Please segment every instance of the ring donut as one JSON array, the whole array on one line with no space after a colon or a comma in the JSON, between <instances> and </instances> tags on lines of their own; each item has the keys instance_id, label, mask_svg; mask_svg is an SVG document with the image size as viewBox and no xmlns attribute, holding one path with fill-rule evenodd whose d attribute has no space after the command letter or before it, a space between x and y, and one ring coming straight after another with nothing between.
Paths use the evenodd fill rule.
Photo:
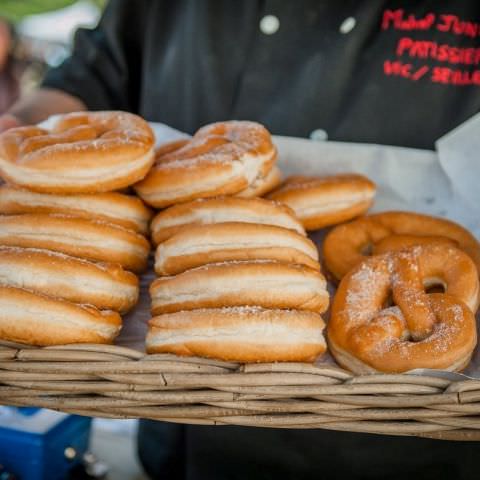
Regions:
<instances>
[{"instance_id":1,"label":"ring donut","mask_svg":"<svg viewBox=\"0 0 480 480\"><path fill-rule=\"evenodd\" d=\"M106 111L104 112L82 112L66 114L59 118L51 130L34 126L13 128L0 135L0 175L7 181L30 190L48 193L94 193L120 189L141 180L148 172L154 161L154 135L148 124L138 116L124 112Z\"/></svg>"},{"instance_id":2,"label":"ring donut","mask_svg":"<svg viewBox=\"0 0 480 480\"><path fill-rule=\"evenodd\" d=\"M273 190L279 186L281 182L281 173L280 169L275 165L267 174L266 176L261 176L256 179L251 185L244 190L236 194L236 196L246 198L260 197L264 195Z\"/></svg>"},{"instance_id":3,"label":"ring donut","mask_svg":"<svg viewBox=\"0 0 480 480\"><path fill-rule=\"evenodd\" d=\"M397 212L393 211L375 214L357 219L349 223L337 226L328 233L323 244L323 253L326 265L329 271L339 280L352 268L361 261L374 249L376 244L388 237L395 235L404 235L424 237L445 237L457 243L459 248L466 252L473 260L480 273L480 244L468 230L449 220L411 212Z\"/></svg>"},{"instance_id":4,"label":"ring donut","mask_svg":"<svg viewBox=\"0 0 480 480\"><path fill-rule=\"evenodd\" d=\"M59 253L37 249L9 247L0 247L0 285L21 288L51 297L66 300L75 303L92 305L103 310L114 310L124 314L135 305L138 299L139 290L137 277L133 273L125 271L118 264L98 264Z\"/></svg>"},{"instance_id":5,"label":"ring donut","mask_svg":"<svg viewBox=\"0 0 480 480\"><path fill-rule=\"evenodd\" d=\"M319 314L313 312L288 310L267 310L256 307L233 307L220 309L204 309L160 315L150 319L146 341L147 353L171 353L184 356L198 356L238 362L271 362L280 361L303 362L313 362L317 357L325 352L326 347L323 335L324 323Z\"/></svg>"},{"instance_id":6,"label":"ring donut","mask_svg":"<svg viewBox=\"0 0 480 480\"><path fill-rule=\"evenodd\" d=\"M286 206L275 202L257 198L247 199L232 197L219 197L210 199L201 199L186 203L173 206L158 213L151 223L152 239L154 244L157 245L184 229L189 229L193 226L229 222L239 222L275 225L294 230L302 235L306 235L304 228L296 218L292 210Z\"/></svg>"},{"instance_id":7,"label":"ring donut","mask_svg":"<svg viewBox=\"0 0 480 480\"><path fill-rule=\"evenodd\" d=\"M328 327L329 348L339 364L358 374L377 372L404 372L418 368L429 368L456 371L466 367L476 344L476 324L473 312L478 308L478 275L474 262L463 252L453 247L437 244L430 244L370 257L359 264L343 277L333 301L331 316ZM445 293L426 294L426 289L433 284L443 284ZM390 291L393 305L388 307Z\"/></svg>"},{"instance_id":8,"label":"ring donut","mask_svg":"<svg viewBox=\"0 0 480 480\"><path fill-rule=\"evenodd\" d=\"M316 230L346 221L365 213L372 204L376 191L376 187L374 183L362 175L350 174L341 174L330 176L316 177L294 176L287 178L280 187L269 194L268 198L284 203L292 208L307 230Z\"/></svg>"},{"instance_id":9,"label":"ring donut","mask_svg":"<svg viewBox=\"0 0 480 480\"><path fill-rule=\"evenodd\" d=\"M301 265L284 264L270 261L247 261L245 262L228 262L217 264L210 264L186 271L176 276L158 278L150 285L150 293L152 301L152 314L155 315L183 310L250 305L276 309L291 309L315 311L321 313L327 309L329 300L325 279L320 272Z\"/></svg>"},{"instance_id":10,"label":"ring donut","mask_svg":"<svg viewBox=\"0 0 480 480\"><path fill-rule=\"evenodd\" d=\"M311 240L291 230L276 226L234 222L209 225L199 225L181 231L164 242L157 247L155 258L155 272L160 275L174 275L189 269L201 266L210 263L216 263L228 261L257 260L273 260L288 263L301 264L319 270L318 253L316 246Z\"/></svg>"},{"instance_id":11,"label":"ring donut","mask_svg":"<svg viewBox=\"0 0 480 480\"><path fill-rule=\"evenodd\" d=\"M0 216L0 245L51 250L92 261L112 263L118 263L128 270L140 272L146 268L149 251L149 242L142 236L134 232L115 225L81 218L58 215L38 214L26 214L22 215Z\"/></svg>"},{"instance_id":12,"label":"ring donut","mask_svg":"<svg viewBox=\"0 0 480 480\"><path fill-rule=\"evenodd\" d=\"M101 311L92 306L80 305L31 292L23 289L5 286L0 286L0 339L20 343L39 346L46 346L79 343L96 343L107 344L112 343L120 330L122 322L118 313L106 310Z\"/></svg>"},{"instance_id":13,"label":"ring donut","mask_svg":"<svg viewBox=\"0 0 480 480\"><path fill-rule=\"evenodd\" d=\"M0 213L10 215L29 213L61 214L102 221L122 226L145 235L149 233L149 222L152 216L152 211L144 205L142 201L134 196L114 192L91 194L82 194L66 195L39 193L7 185L0 185Z\"/></svg>"},{"instance_id":14,"label":"ring donut","mask_svg":"<svg viewBox=\"0 0 480 480\"><path fill-rule=\"evenodd\" d=\"M200 129L189 142L182 147L160 157L146 178L135 186L136 191L145 202L155 207L160 208L198 198L203 198L221 195L235 194L245 189L259 177L265 176L273 166L276 160L276 150L271 141L270 133L261 125L253 122L239 121L232 121L211 124Z\"/></svg>"}]
</instances>

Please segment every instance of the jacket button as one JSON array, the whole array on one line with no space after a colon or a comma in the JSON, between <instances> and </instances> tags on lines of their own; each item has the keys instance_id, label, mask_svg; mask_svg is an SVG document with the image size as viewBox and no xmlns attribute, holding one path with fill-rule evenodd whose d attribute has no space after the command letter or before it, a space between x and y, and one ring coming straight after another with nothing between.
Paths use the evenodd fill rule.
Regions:
<instances>
[{"instance_id":1,"label":"jacket button","mask_svg":"<svg viewBox=\"0 0 480 480\"><path fill-rule=\"evenodd\" d=\"M353 17L347 17L341 24L339 28L340 33L344 34L348 34L349 33L355 28L356 24L356 19Z\"/></svg>"},{"instance_id":2,"label":"jacket button","mask_svg":"<svg viewBox=\"0 0 480 480\"><path fill-rule=\"evenodd\" d=\"M328 133L323 129L315 129L317 130L313 130L310 134L310 139L316 141L324 141L328 140Z\"/></svg>"},{"instance_id":3,"label":"jacket button","mask_svg":"<svg viewBox=\"0 0 480 480\"><path fill-rule=\"evenodd\" d=\"M273 15L265 15L260 21L259 27L260 27L261 32L267 35L271 35L277 32L280 26L279 18Z\"/></svg>"}]
</instances>

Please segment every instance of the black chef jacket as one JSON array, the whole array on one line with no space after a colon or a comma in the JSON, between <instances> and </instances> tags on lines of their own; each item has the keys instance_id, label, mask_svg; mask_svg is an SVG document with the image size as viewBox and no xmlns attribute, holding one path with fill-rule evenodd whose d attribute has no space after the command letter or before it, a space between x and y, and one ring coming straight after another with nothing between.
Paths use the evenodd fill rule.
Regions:
<instances>
[{"instance_id":1,"label":"black chef jacket","mask_svg":"<svg viewBox=\"0 0 480 480\"><path fill-rule=\"evenodd\" d=\"M132 1L120 0L111 3L96 30L78 32L72 57L47 75L44 85L61 89L81 98L90 109L121 109L136 112L149 120L163 122L191 134L204 123L234 118L262 121L273 133L296 136L327 135L328 139L432 148L435 140L477 112L480 105L480 2L476 0L435 1L339 0L297 0L293 1L221 0ZM145 466L154 478L199 480L272 478L287 479L397 478L450 479L475 478L480 470L478 443L460 443L315 430L285 430L226 427L181 426L142 421L139 434L139 454Z\"/></svg>"}]
</instances>

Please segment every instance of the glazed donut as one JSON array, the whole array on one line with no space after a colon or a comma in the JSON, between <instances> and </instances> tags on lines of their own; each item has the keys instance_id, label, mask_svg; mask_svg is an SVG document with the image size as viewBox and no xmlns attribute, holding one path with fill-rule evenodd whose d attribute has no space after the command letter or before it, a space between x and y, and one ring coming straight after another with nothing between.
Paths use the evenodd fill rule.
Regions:
<instances>
[{"instance_id":1,"label":"glazed donut","mask_svg":"<svg viewBox=\"0 0 480 480\"><path fill-rule=\"evenodd\" d=\"M80 305L34 293L23 289L6 286L0 286L0 339L20 343L41 346L45 346L78 343L111 343L118 334L121 327L121 319L118 313L106 310L101 311L92 306Z\"/></svg>"},{"instance_id":2,"label":"glazed donut","mask_svg":"<svg viewBox=\"0 0 480 480\"><path fill-rule=\"evenodd\" d=\"M244 198L260 197L266 194L279 186L281 182L281 173L280 169L275 165L267 174L266 176L261 176L256 179L251 185L244 190L235 195Z\"/></svg>"},{"instance_id":3,"label":"glazed donut","mask_svg":"<svg viewBox=\"0 0 480 480\"><path fill-rule=\"evenodd\" d=\"M249 305L277 309L293 309L314 311L321 313L327 309L329 300L325 279L321 273L305 266L280 263L269 261L248 261L244 262L229 262L207 265L186 271L176 276L158 278L150 285L150 293L152 301L152 314L155 315L183 310Z\"/></svg>"},{"instance_id":4,"label":"glazed donut","mask_svg":"<svg viewBox=\"0 0 480 480\"><path fill-rule=\"evenodd\" d=\"M11 215L29 213L55 213L102 221L118 225L146 235L149 231L149 222L152 216L152 211L144 205L142 201L134 196L126 195L114 192L93 194L81 194L67 195L49 194L34 192L7 185L0 185L0 214Z\"/></svg>"},{"instance_id":5,"label":"glazed donut","mask_svg":"<svg viewBox=\"0 0 480 480\"><path fill-rule=\"evenodd\" d=\"M444 219L411 212L384 212L363 217L346 224L340 225L332 229L327 235L323 244L323 255L327 267L334 276L339 280L352 268L361 261L374 249L374 245L392 235L412 235L421 237L428 236L445 237L456 242L459 248L466 252L472 258L480 273L480 244L470 232L454 222Z\"/></svg>"},{"instance_id":6,"label":"glazed donut","mask_svg":"<svg viewBox=\"0 0 480 480\"><path fill-rule=\"evenodd\" d=\"M262 126L256 123L241 121L231 121L208 125L200 129L190 141L182 147L160 157L146 178L135 186L136 191L145 202L155 207L160 208L190 200L240 192L250 185L259 177L267 175L276 160L276 151L268 131Z\"/></svg>"},{"instance_id":7,"label":"glazed donut","mask_svg":"<svg viewBox=\"0 0 480 480\"><path fill-rule=\"evenodd\" d=\"M113 112L82 112L66 114L59 119L51 130L33 126L13 128L0 135L0 175L7 181L31 190L48 193L93 193L120 189L141 180L148 172L154 161L154 135L148 124L138 116L128 113L111 111Z\"/></svg>"},{"instance_id":8,"label":"glazed donut","mask_svg":"<svg viewBox=\"0 0 480 480\"><path fill-rule=\"evenodd\" d=\"M51 297L67 300L74 303L89 304L101 309L118 311L124 313L133 307L137 303L139 290L137 277L133 273L125 271L118 264L97 264L84 260L51 251L27 248L5 247L0 247L0 285L22 288Z\"/></svg>"},{"instance_id":9,"label":"glazed donut","mask_svg":"<svg viewBox=\"0 0 480 480\"><path fill-rule=\"evenodd\" d=\"M269 194L268 198L284 203L292 208L307 230L317 230L324 227L334 225L349 220L366 212L373 202L376 191L375 184L362 175L350 174L316 177L294 176L287 178L280 187Z\"/></svg>"},{"instance_id":10,"label":"glazed donut","mask_svg":"<svg viewBox=\"0 0 480 480\"><path fill-rule=\"evenodd\" d=\"M339 364L358 374L377 372L404 372L418 368L429 368L456 371L466 367L476 344L476 325L473 312L478 308L478 276L474 263L465 253L453 247L437 244L430 244L375 256L365 260L344 276L334 298L328 332L330 350ZM445 293L425 293L426 288L434 284L444 285ZM386 306L391 291L393 306Z\"/></svg>"},{"instance_id":11,"label":"glazed donut","mask_svg":"<svg viewBox=\"0 0 480 480\"><path fill-rule=\"evenodd\" d=\"M159 213L153 220L151 224L152 237L153 243L157 245L184 229L189 229L193 226L229 222L241 222L274 225L294 230L302 235L306 235L304 228L296 218L291 209L278 203L257 198L247 199L231 197L219 197L210 199L200 199L190 202L173 206Z\"/></svg>"},{"instance_id":12,"label":"glazed donut","mask_svg":"<svg viewBox=\"0 0 480 480\"><path fill-rule=\"evenodd\" d=\"M372 246L372 254L375 255L393 251L398 251L409 247L434 243L437 244L441 244L458 248L458 243L455 241L449 238L437 236L422 236L422 237L414 235L393 235L386 237Z\"/></svg>"},{"instance_id":13,"label":"glazed donut","mask_svg":"<svg viewBox=\"0 0 480 480\"><path fill-rule=\"evenodd\" d=\"M151 319L146 339L147 353L172 353L185 356L198 356L238 362L273 362L280 361L303 362L313 362L317 357L325 352L326 347L323 335L324 323L319 314L312 312L288 310L267 310L256 307L233 307L220 309L204 309L160 315Z\"/></svg>"},{"instance_id":14,"label":"glazed donut","mask_svg":"<svg viewBox=\"0 0 480 480\"><path fill-rule=\"evenodd\" d=\"M51 250L92 261L118 263L128 270L139 272L146 268L149 251L149 242L142 236L134 232L112 224L68 216L41 214L26 214L22 215L0 216L0 245Z\"/></svg>"},{"instance_id":15,"label":"glazed donut","mask_svg":"<svg viewBox=\"0 0 480 480\"><path fill-rule=\"evenodd\" d=\"M157 247L155 258L155 272L160 275L174 275L189 269L208 264L228 261L255 260L274 260L286 263L293 263L305 265L318 270L320 267L318 261L318 252L314 243L307 238L291 230L276 226L235 222L195 226L181 231L164 242Z\"/></svg>"}]
</instances>

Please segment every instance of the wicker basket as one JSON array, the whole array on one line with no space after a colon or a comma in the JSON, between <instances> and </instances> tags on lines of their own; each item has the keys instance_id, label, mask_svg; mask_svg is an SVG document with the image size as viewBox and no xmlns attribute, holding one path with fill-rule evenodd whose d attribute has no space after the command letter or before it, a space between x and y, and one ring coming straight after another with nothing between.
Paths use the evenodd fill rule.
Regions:
<instances>
[{"instance_id":1,"label":"wicker basket","mask_svg":"<svg viewBox=\"0 0 480 480\"><path fill-rule=\"evenodd\" d=\"M180 358L170 355L147 355L121 346L77 345L43 348L28 348L12 344L1 344L0 349L0 404L19 406L38 406L83 415L113 418L147 418L172 422L212 425L234 425L285 428L318 428L393 435L412 435L443 439L466 440L480 440L480 380L455 381L426 375L376 375L356 376L331 365L317 366L306 364L282 363L241 365L198 358Z\"/></svg>"}]
</instances>

